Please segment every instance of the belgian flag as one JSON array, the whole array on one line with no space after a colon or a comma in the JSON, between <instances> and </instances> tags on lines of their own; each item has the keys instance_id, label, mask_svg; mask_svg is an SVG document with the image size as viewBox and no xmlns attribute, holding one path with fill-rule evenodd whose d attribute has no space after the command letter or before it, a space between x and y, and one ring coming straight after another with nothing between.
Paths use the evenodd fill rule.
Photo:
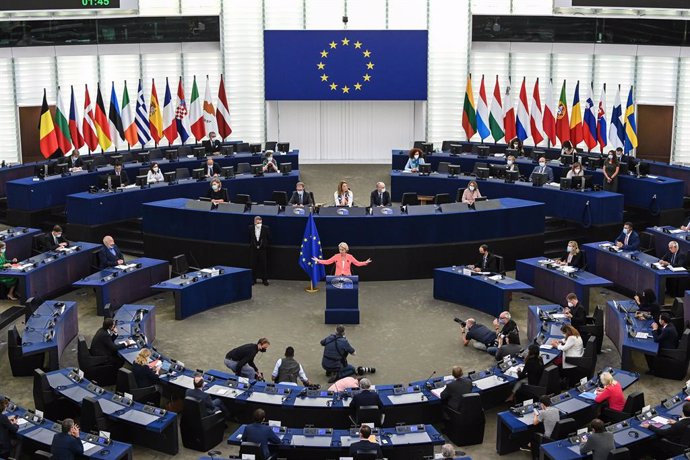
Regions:
<instances>
[{"instance_id":1,"label":"belgian flag","mask_svg":"<svg viewBox=\"0 0 690 460\"><path fill-rule=\"evenodd\" d=\"M40 139L40 150L42 154L46 159L55 153L58 148L57 140L54 123L48 105L46 95L46 91L44 88L44 94L39 125Z\"/></svg>"}]
</instances>

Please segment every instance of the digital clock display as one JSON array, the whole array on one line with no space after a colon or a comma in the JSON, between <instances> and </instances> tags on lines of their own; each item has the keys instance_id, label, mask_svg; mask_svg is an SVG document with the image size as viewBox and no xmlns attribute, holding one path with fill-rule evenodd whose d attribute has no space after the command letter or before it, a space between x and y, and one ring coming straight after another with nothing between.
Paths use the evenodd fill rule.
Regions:
<instances>
[{"instance_id":1,"label":"digital clock display","mask_svg":"<svg viewBox=\"0 0 690 460\"><path fill-rule=\"evenodd\" d=\"M90 10L113 9L117 9L121 7L121 0L13 0L9 1L0 1L0 11L49 11L72 10Z\"/></svg>"}]
</instances>

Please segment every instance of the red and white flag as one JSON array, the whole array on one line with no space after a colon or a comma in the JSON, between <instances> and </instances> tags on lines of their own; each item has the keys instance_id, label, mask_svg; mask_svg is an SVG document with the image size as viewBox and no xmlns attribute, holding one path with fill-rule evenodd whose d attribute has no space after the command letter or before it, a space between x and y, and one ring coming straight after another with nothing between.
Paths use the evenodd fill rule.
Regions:
<instances>
[{"instance_id":1,"label":"red and white flag","mask_svg":"<svg viewBox=\"0 0 690 460\"><path fill-rule=\"evenodd\" d=\"M542 109L539 90L539 79L537 78L535 82L530 110L530 127L531 133L535 146L539 144L544 138L541 132L543 123L542 114Z\"/></svg>"},{"instance_id":2,"label":"red and white flag","mask_svg":"<svg viewBox=\"0 0 690 460\"><path fill-rule=\"evenodd\" d=\"M95 122L94 107L91 102L87 85L85 85L84 115L82 128L84 141L90 151L96 151L99 145L98 138L96 132Z\"/></svg>"},{"instance_id":3,"label":"red and white flag","mask_svg":"<svg viewBox=\"0 0 690 460\"><path fill-rule=\"evenodd\" d=\"M230 123L229 108L227 100L223 76L221 73L220 85L219 86L217 107L216 114L216 118L218 129L218 133L221 139L224 140L232 133L232 130L229 123Z\"/></svg>"},{"instance_id":4,"label":"red and white flag","mask_svg":"<svg viewBox=\"0 0 690 460\"><path fill-rule=\"evenodd\" d=\"M543 131L553 147L556 142L556 126L555 109L553 95L553 90L552 81L550 80L548 85L543 115Z\"/></svg>"}]
</instances>

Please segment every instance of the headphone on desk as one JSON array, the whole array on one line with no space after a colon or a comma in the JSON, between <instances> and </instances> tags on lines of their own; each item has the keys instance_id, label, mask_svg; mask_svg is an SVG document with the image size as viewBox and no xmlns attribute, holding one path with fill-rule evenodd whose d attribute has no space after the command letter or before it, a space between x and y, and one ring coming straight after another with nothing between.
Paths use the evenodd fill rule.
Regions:
<instances>
[{"instance_id":1,"label":"headphone on desk","mask_svg":"<svg viewBox=\"0 0 690 460\"><path fill-rule=\"evenodd\" d=\"M629 431L628 434L628 436L632 438L637 439L639 438L639 433L636 431Z\"/></svg>"}]
</instances>

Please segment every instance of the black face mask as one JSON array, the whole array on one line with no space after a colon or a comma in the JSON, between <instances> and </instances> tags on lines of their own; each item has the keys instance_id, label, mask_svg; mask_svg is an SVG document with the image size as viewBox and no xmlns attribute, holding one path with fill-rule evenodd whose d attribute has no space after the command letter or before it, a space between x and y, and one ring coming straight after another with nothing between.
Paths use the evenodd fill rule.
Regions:
<instances>
[{"instance_id":1,"label":"black face mask","mask_svg":"<svg viewBox=\"0 0 690 460\"><path fill-rule=\"evenodd\" d=\"M259 352L265 353L267 350L263 348L261 348L260 347Z\"/></svg>"}]
</instances>

